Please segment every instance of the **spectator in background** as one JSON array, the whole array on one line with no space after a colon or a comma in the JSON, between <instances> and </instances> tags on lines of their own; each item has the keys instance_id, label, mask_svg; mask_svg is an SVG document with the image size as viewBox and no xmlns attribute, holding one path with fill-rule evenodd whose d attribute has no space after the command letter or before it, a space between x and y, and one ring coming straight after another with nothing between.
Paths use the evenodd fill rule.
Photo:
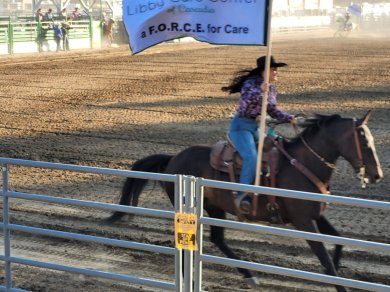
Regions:
<instances>
[{"instance_id":1,"label":"spectator in background","mask_svg":"<svg viewBox=\"0 0 390 292\"><path fill-rule=\"evenodd\" d=\"M66 8L63 8L58 16L58 20L61 21L67 22L68 18L67 20L67 12Z\"/></svg>"},{"instance_id":2,"label":"spectator in background","mask_svg":"<svg viewBox=\"0 0 390 292\"><path fill-rule=\"evenodd\" d=\"M36 21L41 22L43 19L44 15L41 8L38 8L35 14Z\"/></svg>"},{"instance_id":3,"label":"spectator in background","mask_svg":"<svg viewBox=\"0 0 390 292\"><path fill-rule=\"evenodd\" d=\"M70 17L72 19L70 20L76 21L74 20L79 20L79 19L81 15L81 13L78 7L75 7L75 8Z\"/></svg>"},{"instance_id":4,"label":"spectator in background","mask_svg":"<svg viewBox=\"0 0 390 292\"><path fill-rule=\"evenodd\" d=\"M62 23L61 27L62 35L63 45L63 49L64 51L68 51L70 50L69 45L69 31L71 28L69 24L67 23Z\"/></svg>"},{"instance_id":5,"label":"spectator in background","mask_svg":"<svg viewBox=\"0 0 390 292\"><path fill-rule=\"evenodd\" d=\"M45 13L44 17L44 21L53 21L53 17L52 10L50 7L46 13Z\"/></svg>"},{"instance_id":6,"label":"spectator in background","mask_svg":"<svg viewBox=\"0 0 390 292\"><path fill-rule=\"evenodd\" d=\"M43 52L43 47L47 48L46 49L46 51L50 51L50 46L47 40L47 33L50 28L50 26L46 27L42 26L39 31L36 41L38 46L38 50L39 52Z\"/></svg>"}]
</instances>

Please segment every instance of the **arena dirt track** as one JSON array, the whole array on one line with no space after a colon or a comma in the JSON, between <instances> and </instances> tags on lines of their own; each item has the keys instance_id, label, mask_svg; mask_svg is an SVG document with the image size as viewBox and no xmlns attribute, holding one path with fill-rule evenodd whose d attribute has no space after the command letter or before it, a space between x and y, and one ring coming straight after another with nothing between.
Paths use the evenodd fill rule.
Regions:
<instances>
[{"instance_id":1,"label":"arena dirt track","mask_svg":"<svg viewBox=\"0 0 390 292\"><path fill-rule=\"evenodd\" d=\"M176 153L193 144L211 144L225 137L226 128L238 100L237 96L228 96L219 89L228 83L236 70L254 66L255 59L265 52L265 48L241 46L215 46L199 43L172 43L159 45L132 57L127 46L109 49L9 56L0 56L0 156L121 169L129 169L135 160L154 153ZM383 181L364 190L360 186L348 164L340 159L331 187L332 194L338 195L390 201L390 134L388 129L390 120L390 44L387 38L324 38L297 39L276 37L273 44L273 53L278 60L288 63L290 67L280 70L278 86L280 108L290 112L311 115L315 113L328 114L336 113L348 117L361 117L369 110L373 111L369 126L374 136L385 177ZM138 251L14 232L12 236L13 255L29 258L169 281L173 281L173 257ZM101 220L110 214L107 212L61 205L40 203L14 199L11 203L11 223L168 246L174 246L172 221L140 217L111 226L101 224ZM117 203L123 179L116 177L17 167L11 167L10 186L12 190L104 202ZM323 272L320 265L304 241L266 235L250 234L229 230L226 234L228 244L244 259L261 263L318 272ZM159 291L152 288L19 265L13 265L14 287L35 291ZM390 217L388 212L332 204L327 211L327 216L341 234L348 237L390 243ZM340 274L344 277L390 285L390 255L346 246ZM204 265L204 287L211 291L240 291L248 288L234 269L222 266ZM258 273L261 283L257 291L334 291L334 287L286 277ZM172 210L168 201L151 183L139 203L144 207ZM214 255L222 254L206 239L205 252ZM0 279L4 286L3 270Z\"/></svg>"}]
</instances>

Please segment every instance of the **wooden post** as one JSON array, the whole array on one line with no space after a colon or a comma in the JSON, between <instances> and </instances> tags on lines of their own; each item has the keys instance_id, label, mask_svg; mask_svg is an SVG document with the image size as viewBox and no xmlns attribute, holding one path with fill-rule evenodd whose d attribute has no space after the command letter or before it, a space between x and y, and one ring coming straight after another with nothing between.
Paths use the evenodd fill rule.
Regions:
<instances>
[{"instance_id":1,"label":"wooden post","mask_svg":"<svg viewBox=\"0 0 390 292\"><path fill-rule=\"evenodd\" d=\"M257 164L255 181L255 185L260 187L261 168L263 153L264 140L266 133L266 127L265 122L267 113L268 97L268 88L263 94L261 113L259 124L259 138L258 147ZM272 5L272 0L269 0L268 13L268 17L267 38L268 36L267 45L267 50L265 64L265 68L263 77L265 82L269 83L270 68L271 58L271 27ZM258 202L259 201L257 192L255 193L253 199L253 205L252 210L253 216L257 216Z\"/></svg>"}]
</instances>

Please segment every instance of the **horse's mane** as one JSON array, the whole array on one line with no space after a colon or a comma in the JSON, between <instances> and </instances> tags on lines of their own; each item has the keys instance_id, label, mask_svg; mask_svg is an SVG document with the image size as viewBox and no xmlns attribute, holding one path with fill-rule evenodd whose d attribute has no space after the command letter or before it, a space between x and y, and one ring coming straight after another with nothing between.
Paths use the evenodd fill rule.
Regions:
<instances>
[{"instance_id":1,"label":"horse's mane","mask_svg":"<svg viewBox=\"0 0 390 292\"><path fill-rule=\"evenodd\" d=\"M313 135L319 131L323 126L335 120L337 120L341 119L341 116L337 114L330 115L314 114L314 116L307 119L303 122L299 124L299 127L304 129L302 132L295 137L291 139L289 139L288 143L293 143L300 139L301 136L312 135Z\"/></svg>"}]
</instances>

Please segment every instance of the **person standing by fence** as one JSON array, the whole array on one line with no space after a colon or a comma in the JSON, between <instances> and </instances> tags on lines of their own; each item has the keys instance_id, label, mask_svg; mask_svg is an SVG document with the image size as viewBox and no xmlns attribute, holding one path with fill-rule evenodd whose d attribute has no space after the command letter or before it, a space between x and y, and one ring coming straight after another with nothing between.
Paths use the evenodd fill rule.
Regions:
<instances>
[{"instance_id":1,"label":"person standing by fence","mask_svg":"<svg viewBox=\"0 0 390 292\"><path fill-rule=\"evenodd\" d=\"M46 49L46 51L50 51L50 46L47 39L47 33L50 28L50 26L46 27L42 26L39 31L38 34L36 41L38 46L38 50L39 52L43 52L43 47L47 48Z\"/></svg>"},{"instance_id":2,"label":"person standing by fence","mask_svg":"<svg viewBox=\"0 0 390 292\"><path fill-rule=\"evenodd\" d=\"M71 28L69 24L67 23L62 23L61 26L62 35L63 45L63 49L64 51L68 51L70 50L69 45L69 31Z\"/></svg>"},{"instance_id":3,"label":"person standing by fence","mask_svg":"<svg viewBox=\"0 0 390 292\"><path fill-rule=\"evenodd\" d=\"M58 53L61 49L61 41L63 38L62 30L59 24L57 23L56 22L53 26L54 34L54 39L56 43L57 47L56 50Z\"/></svg>"}]
</instances>

